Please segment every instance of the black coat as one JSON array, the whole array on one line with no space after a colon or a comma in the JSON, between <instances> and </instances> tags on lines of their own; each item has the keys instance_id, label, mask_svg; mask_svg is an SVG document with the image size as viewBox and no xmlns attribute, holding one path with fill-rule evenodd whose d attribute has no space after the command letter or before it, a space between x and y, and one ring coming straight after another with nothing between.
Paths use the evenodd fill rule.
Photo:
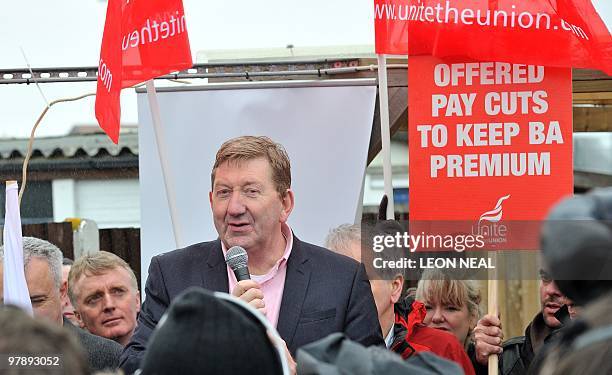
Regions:
<instances>
[{"instance_id":1,"label":"black coat","mask_svg":"<svg viewBox=\"0 0 612 375\"><path fill-rule=\"evenodd\" d=\"M499 357L498 366L500 375L526 375L538 351L544 343L552 339L557 331L546 326L542 314L540 312L525 329L525 335L512 338L506 341L502 344L503 352ZM488 369L486 365L482 365L477 362L475 358L475 349L472 344L468 349L468 355L471 360L477 375L484 375L488 374Z\"/></svg>"},{"instance_id":2,"label":"black coat","mask_svg":"<svg viewBox=\"0 0 612 375\"><path fill-rule=\"evenodd\" d=\"M546 326L544 320L543 316L540 312L526 328L525 335L513 338L504 342L502 346L503 350L499 362L500 375L526 375L533 361L535 356L543 344L552 338L556 331Z\"/></svg>"}]
</instances>

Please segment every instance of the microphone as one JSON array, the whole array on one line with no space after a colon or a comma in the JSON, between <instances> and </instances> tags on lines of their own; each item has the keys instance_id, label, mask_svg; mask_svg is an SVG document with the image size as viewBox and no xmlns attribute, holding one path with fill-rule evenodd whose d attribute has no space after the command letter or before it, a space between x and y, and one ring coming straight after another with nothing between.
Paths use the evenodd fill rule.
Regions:
<instances>
[{"instance_id":1,"label":"microphone","mask_svg":"<svg viewBox=\"0 0 612 375\"><path fill-rule=\"evenodd\" d=\"M233 246L227 251L226 255L225 260L227 264L233 271L237 281L248 280L250 279L250 275L247 264L248 262L248 257L247 253L245 249L239 246Z\"/></svg>"}]
</instances>

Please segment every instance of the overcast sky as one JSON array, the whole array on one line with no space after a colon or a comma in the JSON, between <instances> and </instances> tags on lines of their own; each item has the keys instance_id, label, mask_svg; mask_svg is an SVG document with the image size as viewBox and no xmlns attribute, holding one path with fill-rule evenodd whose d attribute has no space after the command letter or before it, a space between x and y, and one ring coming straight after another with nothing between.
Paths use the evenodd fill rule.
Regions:
<instances>
[{"instance_id":1,"label":"overcast sky","mask_svg":"<svg viewBox=\"0 0 612 375\"><path fill-rule=\"evenodd\" d=\"M242 0L226 1L183 0L186 14L193 57L199 50L285 47L288 43L297 46L320 46L373 44L373 0L269 0L258 2ZM93 0L22 0L12 2L4 2L0 14L0 69L22 68L26 66L19 47L23 47L32 67L73 67L97 65L107 1ZM26 137L45 104L34 85L0 85L0 137ZM74 124L94 124L94 98L89 98L78 102L57 104L49 112L38 129L37 136L64 135ZM95 91L95 83L56 83L41 85L46 97L51 100ZM136 100L133 90L124 90L122 97L122 123L137 123ZM592 0L610 30L612 23L612 0Z\"/></svg>"}]
</instances>

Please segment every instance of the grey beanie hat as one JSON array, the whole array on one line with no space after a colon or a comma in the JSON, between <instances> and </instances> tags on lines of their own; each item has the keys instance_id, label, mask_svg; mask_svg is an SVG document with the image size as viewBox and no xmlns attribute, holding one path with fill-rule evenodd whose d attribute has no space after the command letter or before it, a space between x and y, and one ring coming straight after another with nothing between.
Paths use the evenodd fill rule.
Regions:
<instances>
[{"instance_id":1,"label":"grey beanie hat","mask_svg":"<svg viewBox=\"0 0 612 375\"><path fill-rule=\"evenodd\" d=\"M591 190L588 194L568 198L560 202L551 210L543 227L541 238L541 246L546 269L564 294L578 304L582 305L596 298L612 288L612 188Z\"/></svg>"}]
</instances>

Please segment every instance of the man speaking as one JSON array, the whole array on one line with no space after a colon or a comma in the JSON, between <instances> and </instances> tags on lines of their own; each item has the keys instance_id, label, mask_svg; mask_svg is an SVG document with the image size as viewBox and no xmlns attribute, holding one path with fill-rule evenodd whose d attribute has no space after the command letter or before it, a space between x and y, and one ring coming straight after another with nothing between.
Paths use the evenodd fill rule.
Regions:
<instances>
[{"instance_id":1,"label":"man speaking","mask_svg":"<svg viewBox=\"0 0 612 375\"><path fill-rule=\"evenodd\" d=\"M122 367L129 373L137 369L144 354L149 337L170 303L178 294L190 286L200 286L210 290L228 292L260 310L277 329L293 355L299 347L322 338L334 332L343 332L350 338L364 345L383 344L375 305L363 264L300 240L294 235L287 222L294 205L294 195L291 189L291 175L289 158L283 147L266 137L243 136L226 141L218 151L211 175L212 190L209 195L215 226L220 238L214 241L199 243L152 258L145 289L146 297L139 316L137 329L122 355ZM251 279L239 281L225 261L227 250L235 246L244 248L248 256L247 264Z\"/></svg>"}]
</instances>

